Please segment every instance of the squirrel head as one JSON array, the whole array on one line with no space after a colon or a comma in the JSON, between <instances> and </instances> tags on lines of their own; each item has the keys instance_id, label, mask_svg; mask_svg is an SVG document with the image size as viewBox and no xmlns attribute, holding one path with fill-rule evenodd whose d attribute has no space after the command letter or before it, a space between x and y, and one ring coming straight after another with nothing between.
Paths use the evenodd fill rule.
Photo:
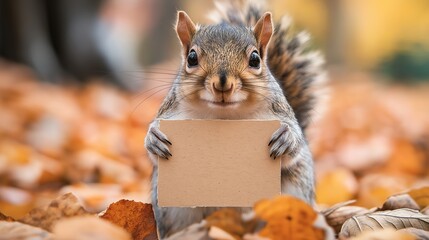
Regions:
<instances>
[{"instance_id":1,"label":"squirrel head","mask_svg":"<svg viewBox=\"0 0 429 240\"><path fill-rule=\"evenodd\" d=\"M182 67L179 77L178 92L182 94L186 101L197 104L202 104L215 109L235 108L239 106L252 105L266 96L267 82L272 78L267 65L267 48L273 33L273 26L271 13L265 13L254 26L233 25L226 23L205 26L195 25L185 12L180 11L177 18L176 31L182 46Z\"/></svg>"}]
</instances>

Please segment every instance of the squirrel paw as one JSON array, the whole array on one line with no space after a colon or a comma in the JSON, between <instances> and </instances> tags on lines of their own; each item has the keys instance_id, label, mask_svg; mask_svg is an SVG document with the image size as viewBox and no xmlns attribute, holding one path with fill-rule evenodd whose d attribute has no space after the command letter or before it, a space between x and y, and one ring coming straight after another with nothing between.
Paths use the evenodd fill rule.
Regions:
<instances>
[{"instance_id":1,"label":"squirrel paw","mask_svg":"<svg viewBox=\"0 0 429 240\"><path fill-rule=\"evenodd\" d=\"M280 128L273 134L269 143L268 146L270 146L270 157L275 159L285 154L292 158L295 157L299 150L299 146L302 145L298 134L294 132L294 129L291 129L290 124L282 123Z\"/></svg>"},{"instance_id":2,"label":"squirrel paw","mask_svg":"<svg viewBox=\"0 0 429 240\"><path fill-rule=\"evenodd\" d=\"M160 131L158 127L154 126L151 126L147 134L145 141L145 146L148 151L153 154L162 158L167 159L172 156L168 147L168 145L172 145L172 143L168 140L166 135Z\"/></svg>"}]
</instances>

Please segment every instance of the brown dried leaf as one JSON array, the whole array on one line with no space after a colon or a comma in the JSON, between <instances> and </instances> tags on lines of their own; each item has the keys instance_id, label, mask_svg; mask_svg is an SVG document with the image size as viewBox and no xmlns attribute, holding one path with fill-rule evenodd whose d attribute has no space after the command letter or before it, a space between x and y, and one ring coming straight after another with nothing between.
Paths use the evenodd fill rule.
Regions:
<instances>
[{"instance_id":1,"label":"brown dried leaf","mask_svg":"<svg viewBox=\"0 0 429 240\"><path fill-rule=\"evenodd\" d=\"M280 196L270 200L263 200L254 205L254 209L256 216L265 221L266 221L266 225L259 233L260 236L269 238L273 240L282 239L325 239L325 230L314 226L314 225L319 215L310 206L301 200L288 196Z\"/></svg>"},{"instance_id":2,"label":"brown dried leaf","mask_svg":"<svg viewBox=\"0 0 429 240\"><path fill-rule=\"evenodd\" d=\"M24 204L18 204L14 202L7 202L3 200L0 200L0 210L4 212L6 215L11 217L15 219L18 219L24 216L25 215L34 208L34 202L32 201L28 203Z\"/></svg>"},{"instance_id":3,"label":"brown dried leaf","mask_svg":"<svg viewBox=\"0 0 429 240\"><path fill-rule=\"evenodd\" d=\"M341 202L334 205L328 208L324 209L321 211L319 212L323 215L326 216L332 213L338 209L342 207L347 206L351 204L356 202L356 200L348 200L350 201Z\"/></svg>"},{"instance_id":4,"label":"brown dried leaf","mask_svg":"<svg viewBox=\"0 0 429 240\"><path fill-rule=\"evenodd\" d=\"M347 237L351 236L355 236L359 235L363 231L379 229L394 229L398 230L400 229L412 227L425 230L429 230L429 216L422 214L416 210L408 209L399 209L391 211L382 211L353 217L345 222L341 230L340 235Z\"/></svg>"},{"instance_id":5,"label":"brown dried leaf","mask_svg":"<svg viewBox=\"0 0 429 240\"><path fill-rule=\"evenodd\" d=\"M234 239L239 239L244 235L245 231L245 229L243 225L241 215L239 211L235 209L231 208L224 208L222 209L217 211L213 213L208 217L206 218L207 224L207 226L212 227L217 227L228 233L232 235Z\"/></svg>"},{"instance_id":6,"label":"brown dried leaf","mask_svg":"<svg viewBox=\"0 0 429 240\"><path fill-rule=\"evenodd\" d=\"M11 217L5 215L0 212L0 221L3 221L12 222L16 220Z\"/></svg>"},{"instance_id":7,"label":"brown dried leaf","mask_svg":"<svg viewBox=\"0 0 429 240\"><path fill-rule=\"evenodd\" d=\"M127 230L132 236L134 240L154 240L158 239L157 234L156 224L151 204L147 204L128 200L121 200L117 202L112 204L111 204L105 213L101 217Z\"/></svg>"},{"instance_id":8,"label":"brown dried leaf","mask_svg":"<svg viewBox=\"0 0 429 240\"><path fill-rule=\"evenodd\" d=\"M79 216L89 214L84 209L80 203L76 196L75 197L72 193L68 193L61 196L50 203L47 207L41 208L36 208L32 210L25 216L21 219L19 221L24 223L42 228L51 231L54 223L63 218L75 216Z\"/></svg>"},{"instance_id":9,"label":"brown dried leaf","mask_svg":"<svg viewBox=\"0 0 429 240\"><path fill-rule=\"evenodd\" d=\"M408 193L420 207L420 208L424 208L427 206L429 206L429 187L421 187L423 188L414 189L409 191Z\"/></svg>"},{"instance_id":10,"label":"brown dried leaf","mask_svg":"<svg viewBox=\"0 0 429 240\"><path fill-rule=\"evenodd\" d=\"M85 208L90 212L99 212L106 209L111 203L119 200L123 198L123 194L121 186L117 184L108 184L92 183L88 184L78 183L80 184L68 185L64 187L60 190L60 193L64 193L71 192L77 196L78 196Z\"/></svg>"},{"instance_id":11,"label":"brown dried leaf","mask_svg":"<svg viewBox=\"0 0 429 240\"><path fill-rule=\"evenodd\" d=\"M407 208L411 209L418 210L420 209L416 202L407 194L401 194L397 195L394 195L388 198L380 210L384 211L385 210L393 210L401 208Z\"/></svg>"},{"instance_id":12,"label":"brown dried leaf","mask_svg":"<svg viewBox=\"0 0 429 240\"><path fill-rule=\"evenodd\" d=\"M416 238L412 235L408 233L397 231L390 229L384 229L380 230L372 231L365 232L355 237L347 239L350 240L416 240Z\"/></svg>"},{"instance_id":13,"label":"brown dried leaf","mask_svg":"<svg viewBox=\"0 0 429 240\"><path fill-rule=\"evenodd\" d=\"M425 208L421 210L422 213L426 215L429 215L429 206L425 207Z\"/></svg>"},{"instance_id":14,"label":"brown dried leaf","mask_svg":"<svg viewBox=\"0 0 429 240\"><path fill-rule=\"evenodd\" d=\"M131 235L124 229L106 220L101 219L95 216L79 216L60 220L57 222L53 228L53 232L56 239L68 239L91 240L132 240Z\"/></svg>"},{"instance_id":15,"label":"brown dried leaf","mask_svg":"<svg viewBox=\"0 0 429 240\"><path fill-rule=\"evenodd\" d=\"M3 240L7 240L11 239L18 240L53 240L53 238L51 234L45 230L18 222L12 222L0 221L0 239Z\"/></svg>"},{"instance_id":16,"label":"brown dried leaf","mask_svg":"<svg viewBox=\"0 0 429 240\"><path fill-rule=\"evenodd\" d=\"M328 224L334 229L336 233L339 233L344 222L351 218L352 217L357 215L361 215L371 212L368 209L356 206L342 206L327 214L325 214L325 217Z\"/></svg>"}]
</instances>

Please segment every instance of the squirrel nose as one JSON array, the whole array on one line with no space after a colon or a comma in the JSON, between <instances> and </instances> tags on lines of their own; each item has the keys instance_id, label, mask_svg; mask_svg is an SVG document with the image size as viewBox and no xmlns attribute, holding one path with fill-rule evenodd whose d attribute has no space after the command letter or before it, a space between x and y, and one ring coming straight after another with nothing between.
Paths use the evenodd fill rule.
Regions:
<instances>
[{"instance_id":1,"label":"squirrel nose","mask_svg":"<svg viewBox=\"0 0 429 240\"><path fill-rule=\"evenodd\" d=\"M221 73L219 77L219 81L218 81L214 83L213 82L213 86L214 90L222 92L227 92L232 90L233 86L233 84L232 83L228 83L226 75L226 74Z\"/></svg>"},{"instance_id":2,"label":"squirrel nose","mask_svg":"<svg viewBox=\"0 0 429 240\"><path fill-rule=\"evenodd\" d=\"M222 92L228 92L232 90L233 86L232 82L231 84L223 84L223 85L218 82L217 83L213 83L213 88L215 91Z\"/></svg>"}]
</instances>

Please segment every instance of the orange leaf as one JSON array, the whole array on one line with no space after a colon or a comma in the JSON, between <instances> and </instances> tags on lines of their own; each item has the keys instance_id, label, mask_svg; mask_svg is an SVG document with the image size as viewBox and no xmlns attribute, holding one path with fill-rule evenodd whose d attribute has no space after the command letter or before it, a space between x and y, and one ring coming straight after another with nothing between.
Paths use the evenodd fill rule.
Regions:
<instances>
[{"instance_id":1,"label":"orange leaf","mask_svg":"<svg viewBox=\"0 0 429 240\"><path fill-rule=\"evenodd\" d=\"M132 236L134 240L154 240L158 239L157 236L156 221L155 223L154 215L152 209L152 205L128 200L121 200L117 202L112 204L111 204L105 213L101 217L127 230Z\"/></svg>"},{"instance_id":2,"label":"orange leaf","mask_svg":"<svg viewBox=\"0 0 429 240\"><path fill-rule=\"evenodd\" d=\"M318 179L316 189L317 202L329 205L332 205L336 203L346 201L354 198L358 188L358 184L356 178L350 170L343 168L339 168L326 173L320 178L322 179Z\"/></svg>"},{"instance_id":3,"label":"orange leaf","mask_svg":"<svg viewBox=\"0 0 429 240\"><path fill-rule=\"evenodd\" d=\"M319 215L313 210L311 206L300 200L289 196L280 196L271 200L264 200L257 203L254 208L256 215L267 222L266 225L259 234L260 236L269 238L273 240L282 239L325 239L325 235L323 230L315 227L313 225Z\"/></svg>"}]
</instances>

